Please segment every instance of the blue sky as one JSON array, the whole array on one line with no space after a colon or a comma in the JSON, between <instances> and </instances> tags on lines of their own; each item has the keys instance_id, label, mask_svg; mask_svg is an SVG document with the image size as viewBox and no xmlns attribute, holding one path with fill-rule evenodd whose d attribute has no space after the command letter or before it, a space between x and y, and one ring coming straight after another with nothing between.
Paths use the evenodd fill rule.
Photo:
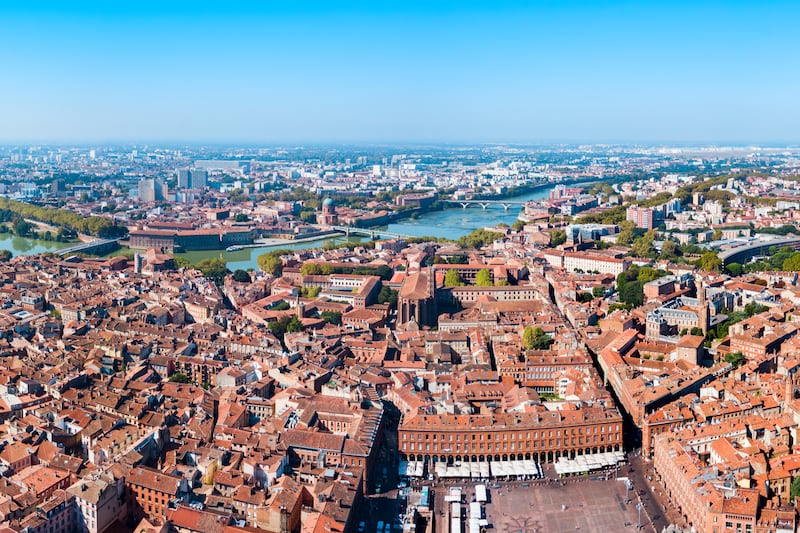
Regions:
<instances>
[{"instance_id":1,"label":"blue sky","mask_svg":"<svg viewBox=\"0 0 800 533\"><path fill-rule=\"evenodd\" d=\"M313 142L673 142L800 143L800 43L795 26L800 17L800 4L787 2L615 2L611 1L483 2L300 2L217 2L91 1L49 2L5 0L0 7L0 141L61 141L82 142L147 141L284 143Z\"/></svg>"}]
</instances>

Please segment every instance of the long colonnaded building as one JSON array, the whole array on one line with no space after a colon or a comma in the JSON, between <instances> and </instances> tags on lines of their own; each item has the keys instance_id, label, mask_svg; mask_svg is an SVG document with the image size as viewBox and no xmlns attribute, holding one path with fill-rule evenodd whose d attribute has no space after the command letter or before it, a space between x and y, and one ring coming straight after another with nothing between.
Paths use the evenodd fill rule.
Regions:
<instances>
[{"instance_id":1,"label":"long colonnaded building","mask_svg":"<svg viewBox=\"0 0 800 533\"><path fill-rule=\"evenodd\" d=\"M418 415L404 419L399 428L399 449L404 458L409 460L452 463L459 462L525 460L535 460L541 462L552 462L561 457L573 458L579 455L623 450L623 418L615 408L593 407L584 407L573 410L468 415L454 414Z\"/></svg>"}]
</instances>

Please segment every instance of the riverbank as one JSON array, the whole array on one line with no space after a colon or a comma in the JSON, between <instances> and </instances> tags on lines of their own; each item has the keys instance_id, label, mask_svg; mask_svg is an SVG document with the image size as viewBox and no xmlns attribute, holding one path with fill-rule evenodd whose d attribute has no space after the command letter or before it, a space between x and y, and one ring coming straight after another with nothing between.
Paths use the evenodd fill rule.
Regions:
<instances>
[{"instance_id":1,"label":"riverbank","mask_svg":"<svg viewBox=\"0 0 800 533\"><path fill-rule=\"evenodd\" d=\"M393 213L385 225L367 227L375 230L420 237L438 237L456 240L476 229L495 226L501 223L511 225L517 220L518 212L503 209L498 203L482 210L481 206L465 208L437 202L424 208L409 209ZM210 250L179 253L174 255L195 264L203 259L219 257L226 261L229 269L257 269L257 256L276 249L298 250L320 248L327 246L363 242L368 237L356 236L345 238L338 233L291 240L274 238L265 240L249 247L229 252L222 250ZM33 240L0 233L0 249L9 249L14 255L50 252L75 244ZM561 182L523 186L523 193L500 195L496 199L520 202L545 199L557 184L570 185L592 183L575 179ZM514 192L521 190L515 187ZM120 255L118 250L114 255Z\"/></svg>"},{"instance_id":2,"label":"riverbank","mask_svg":"<svg viewBox=\"0 0 800 533\"><path fill-rule=\"evenodd\" d=\"M556 185L589 185L602 180L592 180L588 181L583 177L554 182L548 182L533 184L526 184L511 188L503 193L474 195L471 199L475 200L514 201L521 201L540 200L546 198ZM397 233L402 233L391 228L403 226L405 221L420 221L433 214L462 208L438 200L429 206L393 212L377 219L369 219L370 224L356 224L356 226L368 229L381 229ZM510 222L503 220L502 222L510 224L517 220L518 212L514 219ZM440 236L442 235L424 234L415 236ZM538 194L543 191L548 193L544 195Z\"/></svg>"},{"instance_id":3,"label":"riverbank","mask_svg":"<svg viewBox=\"0 0 800 533\"><path fill-rule=\"evenodd\" d=\"M507 210L499 203L488 205L485 210L479 205L469 206L465 208L458 205L450 205L443 209L433 212L426 213L415 218L408 218L375 229L417 237L436 237L456 240L474 230L505 224L511 226L518 219L519 211L514 209ZM558 183L533 187L525 193L515 195L504 195L497 199L521 203L545 199Z\"/></svg>"},{"instance_id":4,"label":"riverbank","mask_svg":"<svg viewBox=\"0 0 800 533\"><path fill-rule=\"evenodd\" d=\"M585 178L574 178L557 182L546 182L535 184L524 184L509 189L503 193L485 194L474 195L471 199L476 200L508 200L515 197L535 192L542 189L552 189L557 185L577 185L585 183Z\"/></svg>"},{"instance_id":5,"label":"riverbank","mask_svg":"<svg viewBox=\"0 0 800 533\"><path fill-rule=\"evenodd\" d=\"M272 247L279 248L297 243L320 241L344 236L344 233L335 231L320 235L315 235L310 237L295 239L291 239L269 238L259 239L250 245L243 245L237 246L237 250L242 249Z\"/></svg>"}]
</instances>

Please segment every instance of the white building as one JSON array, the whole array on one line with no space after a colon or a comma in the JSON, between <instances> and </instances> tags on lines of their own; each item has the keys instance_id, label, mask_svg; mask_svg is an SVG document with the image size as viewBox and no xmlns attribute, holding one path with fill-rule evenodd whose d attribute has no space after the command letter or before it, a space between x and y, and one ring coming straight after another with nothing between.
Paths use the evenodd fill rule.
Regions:
<instances>
[{"instance_id":1,"label":"white building","mask_svg":"<svg viewBox=\"0 0 800 533\"><path fill-rule=\"evenodd\" d=\"M75 497L75 502L77 522L77 532L102 533L109 530L110 526L118 519L123 520L127 513L124 498L125 485L122 479L116 479L109 472L100 474L79 481L67 489L67 492Z\"/></svg>"}]
</instances>

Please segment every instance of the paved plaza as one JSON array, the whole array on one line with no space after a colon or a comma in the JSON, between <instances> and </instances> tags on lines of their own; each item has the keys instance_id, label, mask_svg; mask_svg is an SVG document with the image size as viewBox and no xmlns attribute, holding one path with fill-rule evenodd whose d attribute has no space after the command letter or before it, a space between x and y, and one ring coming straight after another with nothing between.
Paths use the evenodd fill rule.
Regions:
<instances>
[{"instance_id":1,"label":"paved plaza","mask_svg":"<svg viewBox=\"0 0 800 533\"><path fill-rule=\"evenodd\" d=\"M490 502L486 506L486 517L496 533L530 533L589 532L600 533L636 531L637 515L635 494L631 491L632 503L625 504L626 490L623 481L582 479L574 482L543 484L504 483L498 488L490 490ZM653 533L654 529L642 512L643 531ZM471 500L475 489L470 485L464 485L467 503ZM440 523L444 528L436 531L446 531L448 527L444 523ZM439 515L440 520L445 516Z\"/></svg>"}]
</instances>

